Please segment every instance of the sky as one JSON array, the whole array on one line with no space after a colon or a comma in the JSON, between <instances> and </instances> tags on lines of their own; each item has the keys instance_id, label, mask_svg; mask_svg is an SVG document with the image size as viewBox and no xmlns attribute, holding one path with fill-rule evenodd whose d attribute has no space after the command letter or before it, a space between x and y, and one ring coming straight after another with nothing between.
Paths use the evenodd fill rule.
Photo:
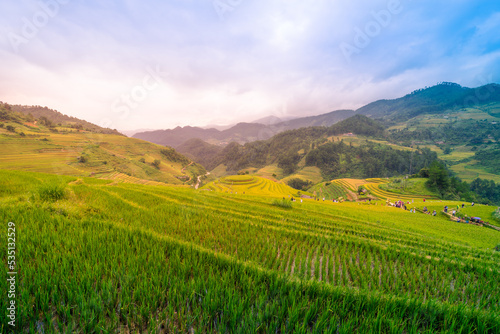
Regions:
<instances>
[{"instance_id":1,"label":"sky","mask_svg":"<svg viewBox=\"0 0 500 334\"><path fill-rule=\"evenodd\" d=\"M274 115L282 118L316 115L339 109L355 109L376 100L401 97L414 90L446 81L473 88L500 80L500 3L495 0L314 0L125 0L121 1L67 0L19 0L0 2L0 100L11 104L40 105L104 126L121 130L173 128L179 126L225 125Z\"/></svg>"}]
</instances>

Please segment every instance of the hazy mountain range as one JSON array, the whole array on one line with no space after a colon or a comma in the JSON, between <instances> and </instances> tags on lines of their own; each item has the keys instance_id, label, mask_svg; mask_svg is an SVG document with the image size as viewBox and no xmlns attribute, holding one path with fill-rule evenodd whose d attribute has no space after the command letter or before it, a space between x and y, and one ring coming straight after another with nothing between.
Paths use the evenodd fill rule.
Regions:
<instances>
[{"instance_id":1,"label":"hazy mountain range","mask_svg":"<svg viewBox=\"0 0 500 334\"><path fill-rule=\"evenodd\" d=\"M357 114L364 115L379 120L388 125L407 120L422 114L431 114L451 112L466 108L479 108L496 116L497 109L490 110L488 106L492 103L500 102L500 84L490 84L476 88L463 87L457 84L445 82L432 87L417 90L400 98L389 100L378 100L355 110L338 110L319 115L298 118L282 121L277 116L270 116L251 123L239 123L227 129L221 130L213 128L206 128L186 126L173 129L149 131L136 133L133 137L176 148L190 139L197 138L209 143L223 146L233 141L241 144L258 140L266 140L283 131L313 126L321 126L328 127L338 122Z\"/></svg>"}]
</instances>

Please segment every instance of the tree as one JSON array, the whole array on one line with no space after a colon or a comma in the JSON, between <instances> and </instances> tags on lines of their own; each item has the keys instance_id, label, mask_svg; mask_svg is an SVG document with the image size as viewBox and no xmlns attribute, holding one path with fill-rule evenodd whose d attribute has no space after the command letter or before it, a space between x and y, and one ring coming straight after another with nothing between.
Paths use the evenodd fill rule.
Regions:
<instances>
[{"instance_id":1,"label":"tree","mask_svg":"<svg viewBox=\"0 0 500 334\"><path fill-rule=\"evenodd\" d=\"M39 123L46 126L50 128L53 127L54 127L54 125L52 121L46 117L45 116L41 116L39 119Z\"/></svg>"},{"instance_id":2,"label":"tree","mask_svg":"<svg viewBox=\"0 0 500 334\"><path fill-rule=\"evenodd\" d=\"M297 168L297 165L301 158L301 156L295 152L291 151L290 151L283 155L278 158L278 167L283 169L284 174L290 174L294 172Z\"/></svg>"},{"instance_id":3,"label":"tree","mask_svg":"<svg viewBox=\"0 0 500 334\"><path fill-rule=\"evenodd\" d=\"M305 190L311 186L312 186L312 182L300 179L301 178L293 178L288 181L288 185L293 188L299 190Z\"/></svg>"},{"instance_id":4,"label":"tree","mask_svg":"<svg viewBox=\"0 0 500 334\"><path fill-rule=\"evenodd\" d=\"M419 176L423 178L428 178L429 176L429 169L427 168L422 168L419 172Z\"/></svg>"},{"instance_id":5,"label":"tree","mask_svg":"<svg viewBox=\"0 0 500 334\"><path fill-rule=\"evenodd\" d=\"M158 169L160 168L161 160L157 159L155 159L152 164L152 165Z\"/></svg>"},{"instance_id":6,"label":"tree","mask_svg":"<svg viewBox=\"0 0 500 334\"><path fill-rule=\"evenodd\" d=\"M440 196L444 197L450 186L450 181L448 173L445 166L441 163L436 160L431 165L429 169L429 178L426 184L429 189L439 192Z\"/></svg>"}]
</instances>

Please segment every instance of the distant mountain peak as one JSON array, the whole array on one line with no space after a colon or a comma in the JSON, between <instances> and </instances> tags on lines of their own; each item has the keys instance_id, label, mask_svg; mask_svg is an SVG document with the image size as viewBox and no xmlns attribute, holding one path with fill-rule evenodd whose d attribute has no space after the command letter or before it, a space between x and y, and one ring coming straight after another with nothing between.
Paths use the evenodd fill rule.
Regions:
<instances>
[{"instance_id":1,"label":"distant mountain peak","mask_svg":"<svg viewBox=\"0 0 500 334\"><path fill-rule=\"evenodd\" d=\"M255 123L267 125L273 125L284 121L280 118L274 115L269 115L271 116L264 117L257 120L251 122L251 123Z\"/></svg>"}]
</instances>

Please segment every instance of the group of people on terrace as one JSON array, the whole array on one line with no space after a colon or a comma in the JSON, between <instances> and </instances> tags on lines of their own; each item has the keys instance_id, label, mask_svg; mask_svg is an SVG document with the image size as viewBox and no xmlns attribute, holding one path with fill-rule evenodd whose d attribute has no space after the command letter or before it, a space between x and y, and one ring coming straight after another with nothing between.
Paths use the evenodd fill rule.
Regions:
<instances>
[{"instance_id":1,"label":"group of people on terrace","mask_svg":"<svg viewBox=\"0 0 500 334\"><path fill-rule=\"evenodd\" d=\"M460 204L455 207L451 208L446 204L443 209L443 213L449 216L454 221L463 223L480 224L485 223L478 217L469 217L466 215L459 215L459 210L465 208L465 203ZM410 201L406 201L399 200L392 204L388 198L387 200L387 204L400 209L407 210L407 205L413 204L415 200ZM421 211L415 207L414 207L409 210L412 213L420 212L428 215L437 216L437 210L429 210L425 205ZM471 206L473 206L476 204L472 201ZM423 199L424 204L426 199Z\"/></svg>"}]
</instances>

